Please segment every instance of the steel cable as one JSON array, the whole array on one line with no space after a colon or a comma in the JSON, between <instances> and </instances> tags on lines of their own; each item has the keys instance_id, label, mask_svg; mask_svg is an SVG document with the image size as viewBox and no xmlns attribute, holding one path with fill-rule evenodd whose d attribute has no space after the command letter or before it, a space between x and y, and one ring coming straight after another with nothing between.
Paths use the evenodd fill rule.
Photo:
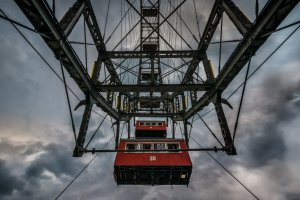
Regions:
<instances>
[{"instance_id":1,"label":"steel cable","mask_svg":"<svg viewBox=\"0 0 300 200\"><path fill-rule=\"evenodd\" d=\"M43 61L46 65L59 79L63 84L63 80L59 75L49 63L41 54L33 45L27 38L20 30L15 24L15 22L11 20L8 20L17 31L22 37L29 45L38 55ZM78 101L80 101L80 99L71 88L67 85L68 90L73 94ZM103 118L105 117L101 115L101 114L94 110L92 110L94 113ZM7 18L9 19L2 9L0 7L0 12ZM32 31L38 33L42 35L43 34L38 32L34 31ZM21 26L24 28L25 28L25 25ZM19 25L20 23L16 24Z\"/></svg>"},{"instance_id":2,"label":"steel cable","mask_svg":"<svg viewBox=\"0 0 300 200\"><path fill-rule=\"evenodd\" d=\"M214 157L207 151L205 151L216 163L220 166L231 176L243 187L256 199L259 200L259 198L245 185L235 176L223 165ZM193 137L190 138L201 148L203 148L201 144L196 141Z\"/></svg>"},{"instance_id":3,"label":"steel cable","mask_svg":"<svg viewBox=\"0 0 300 200\"><path fill-rule=\"evenodd\" d=\"M104 31L103 38L103 42L105 39L106 29L108 20L108 16L110 7L110 4L111 0L109 0L108 5L106 16L105 23Z\"/></svg>"},{"instance_id":4,"label":"steel cable","mask_svg":"<svg viewBox=\"0 0 300 200\"><path fill-rule=\"evenodd\" d=\"M65 77L63 66L61 59L61 56L60 58L60 65L63 78L64 86L66 94L68 106L69 112L70 115L72 128L74 136L75 141L75 145L77 146L77 142L76 133L74 121L71 107L68 91Z\"/></svg>"},{"instance_id":5,"label":"steel cable","mask_svg":"<svg viewBox=\"0 0 300 200\"><path fill-rule=\"evenodd\" d=\"M272 51L269 55L255 70L248 76L247 80L248 80L263 66L274 54L279 49L300 27L300 25L294 29L280 44L276 49ZM226 99L228 100L242 87L245 82L242 82ZM215 110L214 108L210 110L202 115L200 116L202 117L208 114L214 110ZM199 117L198 119L194 120L196 121L200 119Z\"/></svg>"},{"instance_id":6,"label":"steel cable","mask_svg":"<svg viewBox=\"0 0 300 200\"><path fill-rule=\"evenodd\" d=\"M239 105L238 110L237 116L234 128L233 137L233 142L234 142L237 129L238 125L238 124L240 113L241 110L244 97L244 95L246 87L248 75L250 67L252 55L252 51L249 56L250 56L249 62L248 63L247 70L245 76L245 80L243 86L242 93Z\"/></svg>"},{"instance_id":7,"label":"steel cable","mask_svg":"<svg viewBox=\"0 0 300 200\"><path fill-rule=\"evenodd\" d=\"M55 200L59 199L59 198L71 185L82 173L84 170L88 168L88 167L100 153L96 153L96 154L84 167L67 185L59 194L55 199ZM111 141L114 137L110 137L112 138L100 149L104 149Z\"/></svg>"}]
</instances>

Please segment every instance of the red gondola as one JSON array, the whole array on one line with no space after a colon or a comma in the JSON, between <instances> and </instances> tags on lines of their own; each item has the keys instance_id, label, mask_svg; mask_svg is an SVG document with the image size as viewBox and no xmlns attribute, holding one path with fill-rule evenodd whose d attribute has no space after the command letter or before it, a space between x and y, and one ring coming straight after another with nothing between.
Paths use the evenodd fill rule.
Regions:
<instances>
[{"instance_id":1,"label":"red gondola","mask_svg":"<svg viewBox=\"0 0 300 200\"><path fill-rule=\"evenodd\" d=\"M187 149L186 142L182 139L170 139L166 138L166 132L167 128L165 122L157 121L137 121L136 126L135 139L121 139L118 148L120 150L130 150L134 152L119 152L117 153L114 165L114 176L118 185L132 185L130 184L139 185L188 185L192 170L192 164L188 151L180 151L180 149ZM173 151L166 151L171 149Z\"/></svg>"}]
</instances>

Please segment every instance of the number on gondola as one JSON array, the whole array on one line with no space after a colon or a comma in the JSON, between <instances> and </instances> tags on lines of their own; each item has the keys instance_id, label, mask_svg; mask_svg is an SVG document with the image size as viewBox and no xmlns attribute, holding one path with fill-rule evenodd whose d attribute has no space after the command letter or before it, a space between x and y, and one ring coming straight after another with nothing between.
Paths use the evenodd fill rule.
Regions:
<instances>
[{"instance_id":1,"label":"number on gondola","mask_svg":"<svg viewBox=\"0 0 300 200\"><path fill-rule=\"evenodd\" d=\"M156 161L156 156L149 156L149 160L152 161Z\"/></svg>"}]
</instances>

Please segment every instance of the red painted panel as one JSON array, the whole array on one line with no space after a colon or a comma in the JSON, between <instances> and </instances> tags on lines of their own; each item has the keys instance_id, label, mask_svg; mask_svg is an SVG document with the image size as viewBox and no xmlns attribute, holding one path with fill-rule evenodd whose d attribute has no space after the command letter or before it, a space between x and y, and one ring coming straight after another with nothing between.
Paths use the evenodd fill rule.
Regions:
<instances>
[{"instance_id":1,"label":"red painted panel","mask_svg":"<svg viewBox=\"0 0 300 200\"><path fill-rule=\"evenodd\" d=\"M131 153L120 152L116 153L115 166L192 166L192 164L191 160L187 151L182 151L184 152L163 152ZM165 140L155 140L155 142L159 142L171 143L178 142L180 146L179 148L187 148L185 143L184 140L180 139L169 139ZM154 142L153 140L121 140L120 142L119 149L125 149L125 146L127 142L131 143L148 142Z\"/></svg>"},{"instance_id":2,"label":"red painted panel","mask_svg":"<svg viewBox=\"0 0 300 200\"><path fill-rule=\"evenodd\" d=\"M149 125L151 126L142 125L141 127L140 122L148 123L146 122L148 121L137 121L136 124L136 130L167 130L166 123L163 121L158 122L163 124L161 125L163 126L153 126ZM151 123L150 120L149 122Z\"/></svg>"}]
</instances>

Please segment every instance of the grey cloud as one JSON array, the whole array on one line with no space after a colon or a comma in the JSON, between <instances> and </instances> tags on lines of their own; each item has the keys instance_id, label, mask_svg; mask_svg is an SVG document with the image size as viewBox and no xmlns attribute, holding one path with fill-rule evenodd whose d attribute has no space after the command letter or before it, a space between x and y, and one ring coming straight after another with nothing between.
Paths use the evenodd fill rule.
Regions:
<instances>
[{"instance_id":1,"label":"grey cloud","mask_svg":"<svg viewBox=\"0 0 300 200\"><path fill-rule=\"evenodd\" d=\"M280 132L276 129L279 127L275 127L271 128L271 126L275 124L271 123L270 124L261 135L257 135L252 137L249 142L252 144L249 149L251 154L252 159L251 159L253 164L257 166L263 166L269 163L270 160L277 159L281 160L283 159L287 149L282 136Z\"/></svg>"},{"instance_id":2,"label":"grey cloud","mask_svg":"<svg viewBox=\"0 0 300 200\"><path fill-rule=\"evenodd\" d=\"M253 133L251 137L248 141L252 164L255 166L262 166L266 165L271 161L275 159L282 160L287 150L287 147L284 140L285 135L284 134L285 132L282 128L283 125L291 120L297 116L297 109L294 104L291 103L291 96L296 93L300 89L299 85L299 81L295 83L290 83L284 79L280 77L276 76L272 76L272 77L264 81L260 92L254 95L258 97L259 101L263 103L263 105L255 105L256 103L252 103L252 107L248 107L250 114L252 109L252 111L260 108L264 116L266 122L263 126L261 130L248 130ZM254 121L253 123L259 124L259 121ZM274 85L276 88L276 92L274 92Z\"/></svg>"},{"instance_id":3,"label":"grey cloud","mask_svg":"<svg viewBox=\"0 0 300 200\"><path fill-rule=\"evenodd\" d=\"M300 100L297 100L293 102L294 105L298 107L300 107Z\"/></svg>"},{"instance_id":4,"label":"grey cloud","mask_svg":"<svg viewBox=\"0 0 300 200\"><path fill-rule=\"evenodd\" d=\"M44 147L44 149L45 153L42 154L31 163L27 169L25 173L25 178L26 178L39 181L38 180L43 177L43 173L46 170L54 174L58 177L63 176L61 175L73 176L76 174L83 165L82 164L79 160L74 159L70 156L72 155L70 151L65 148L64 146L57 144L50 144Z\"/></svg>"},{"instance_id":5,"label":"grey cloud","mask_svg":"<svg viewBox=\"0 0 300 200\"><path fill-rule=\"evenodd\" d=\"M296 193L292 192L290 193L286 193L285 197L286 197L287 200L299 200L300 198L300 193Z\"/></svg>"},{"instance_id":6,"label":"grey cloud","mask_svg":"<svg viewBox=\"0 0 300 200\"><path fill-rule=\"evenodd\" d=\"M18 177L12 174L11 174L10 170L6 165L6 164L5 160L0 159L0 198L7 195L11 195L14 190L23 190L23 189L25 185L24 181L23 181Z\"/></svg>"},{"instance_id":7,"label":"grey cloud","mask_svg":"<svg viewBox=\"0 0 300 200\"><path fill-rule=\"evenodd\" d=\"M0 138L0 155L3 155L5 158L5 155L10 155L12 154L16 156L29 156L42 151L43 150L43 146L41 142L30 142L25 144L25 143L20 144L10 140L6 138Z\"/></svg>"},{"instance_id":8,"label":"grey cloud","mask_svg":"<svg viewBox=\"0 0 300 200\"><path fill-rule=\"evenodd\" d=\"M22 154L22 155L27 156L43 151L43 146L41 142L37 142L35 143L34 143L30 145L26 145L26 148Z\"/></svg>"}]
</instances>

